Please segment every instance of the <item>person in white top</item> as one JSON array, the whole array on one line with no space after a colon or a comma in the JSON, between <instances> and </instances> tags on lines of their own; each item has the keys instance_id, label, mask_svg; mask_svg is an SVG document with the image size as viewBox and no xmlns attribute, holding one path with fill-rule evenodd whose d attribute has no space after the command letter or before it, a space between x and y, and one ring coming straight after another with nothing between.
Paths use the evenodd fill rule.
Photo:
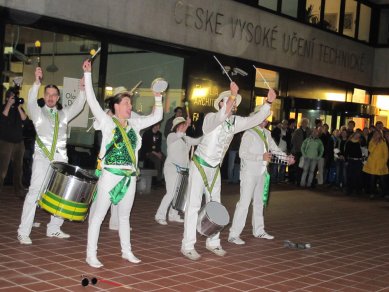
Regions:
<instances>
[{"instance_id":1,"label":"person in white top","mask_svg":"<svg viewBox=\"0 0 389 292\"><path fill-rule=\"evenodd\" d=\"M177 178L177 173L182 169L188 169L189 161L189 154L191 147L199 144L202 138L193 138L186 136L185 132L192 122L188 117L186 121L183 117L178 117L173 120L171 131L167 138L167 156L164 167L164 175L166 183L166 192L156 213L155 218L156 222L162 225L167 225L166 215L170 205L169 216L168 214L169 221L178 222L184 222L184 220L180 218L179 212L170 206L174 197L175 185Z\"/></svg>"},{"instance_id":2,"label":"person in white top","mask_svg":"<svg viewBox=\"0 0 389 292\"><path fill-rule=\"evenodd\" d=\"M230 144L234 134L253 127L263 121L270 113L270 105L276 98L275 90L269 90L266 103L259 112L250 117L243 117L232 115L241 101L241 97L238 93L239 88L235 82L230 83L230 91L226 91L221 93L214 103L214 107L219 112L213 113L209 113L204 117L203 130L204 135L195 152L189 171L188 194L187 204L185 213L184 232L181 249L182 254L186 257L192 260L197 260L201 257L194 248L196 241L196 229L198 214L201 204L203 193L206 193L206 202L213 201L220 202L221 181L219 173L220 171L220 165ZM226 253L220 245L219 233L206 239L206 248L218 256L224 256Z\"/></svg>"},{"instance_id":3,"label":"person in white top","mask_svg":"<svg viewBox=\"0 0 389 292\"><path fill-rule=\"evenodd\" d=\"M140 261L132 252L130 241L130 226L129 219L135 195L136 183L138 152L141 145L141 139L139 131L152 125L161 120L163 116L162 97L160 93L154 93L155 97L155 107L153 111L150 115L136 118L131 117L131 113L132 105L130 92L125 92L115 95L110 101L109 107L114 115L113 117L105 113L96 99L93 89L91 73L91 62L87 59L83 64L87 101L98 124L100 125L102 133L102 141L99 155L103 158L101 162L101 175L98 182L97 188L97 192L94 203L95 205L89 221L87 251L86 262L92 267L99 268L104 265L97 259L97 246L101 224L111 204L118 205L119 233L122 256L122 258L134 263L139 263Z\"/></svg>"},{"instance_id":4,"label":"person in white top","mask_svg":"<svg viewBox=\"0 0 389 292\"><path fill-rule=\"evenodd\" d=\"M265 129L268 121L264 120L257 126L246 131L243 135L239 151L239 155L241 159L241 168L240 199L236 205L236 209L234 215L232 225L230 229L228 241L240 245L246 243L239 237L245 225L249 206L251 201L253 201L253 208L252 220L253 228L252 232L255 238L273 239L274 237L266 233L264 224L263 209L263 194L269 190L264 190L266 176L270 178L267 172L267 166L273 155L277 156L280 159L286 160L287 164L294 164L294 156L289 156L277 146L273 139L269 130ZM254 113L260 110L260 107L256 107Z\"/></svg>"},{"instance_id":5,"label":"person in white top","mask_svg":"<svg viewBox=\"0 0 389 292\"><path fill-rule=\"evenodd\" d=\"M28 114L34 125L37 133L33 161L31 183L24 202L20 225L19 225L17 238L21 244L32 244L30 235L34 220L37 202L40 195L39 193L51 161L58 161L67 162L68 160L66 148L68 123L82 111L85 104L85 100L84 83L82 78L80 85L80 91L79 95L71 106L64 108L59 104L60 92L57 86L53 85L47 85L44 90L43 104L41 99L42 108L38 104L37 97L43 75L41 67L37 67L35 71L35 81L29 92L28 97L27 106ZM47 230L46 235L49 237L68 238L71 236L60 230L64 220L57 217L51 216L51 219L47 226Z\"/></svg>"}]
</instances>

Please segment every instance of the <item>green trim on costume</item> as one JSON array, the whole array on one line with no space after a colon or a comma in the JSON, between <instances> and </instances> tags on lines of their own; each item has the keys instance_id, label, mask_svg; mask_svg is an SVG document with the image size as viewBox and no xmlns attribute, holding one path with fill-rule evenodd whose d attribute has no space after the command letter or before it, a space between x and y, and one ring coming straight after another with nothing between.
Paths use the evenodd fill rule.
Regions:
<instances>
[{"instance_id":1,"label":"green trim on costume","mask_svg":"<svg viewBox=\"0 0 389 292\"><path fill-rule=\"evenodd\" d=\"M264 143L265 144L266 152L270 151L269 150L268 143L265 135L264 132L260 131L257 127L253 127L255 128L252 128L259 136Z\"/></svg>"},{"instance_id":2,"label":"green trim on costume","mask_svg":"<svg viewBox=\"0 0 389 292\"><path fill-rule=\"evenodd\" d=\"M266 171L264 175L265 175L264 185L263 192L263 196L262 201L263 199L263 205L266 207L268 203L269 197L270 179L270 174Z\"/></svg>"},{"instance_id":3,"label":"green trim on costume","mask_svg":"<svg viewBox=\"0 0 389 292\"><path fill-rule=\"evenodd\" d=\"M51 161L53 161L57 143L58 138L59 122L58 112L56 112L55 115L55 123L54 130L53 139L51 147L51 151L49 152L47 148L41 140L39 136L37 134L36 137L36 141L39 147L44 153L47 158Z\"/></svg>"},{"instance_id":4,"label":"green trim on costume","mask_svg":"<svg viewBox=\"0 0 389 292\"><path fill-rule=\"evenodd\" d=\"M210 166L207 162L200 157L196 155L193 156L193 161L199 171L205 185L211 197L212 195L212 191L215 184L217 178L220 172L220 168L219 165L218 165L214 167ZM212 182L210 187L209 184L206 174L202 166L204 166L212 168L216 168L216 172L215 173Z\"/></svg>"},{"instance_id":5,"label":"green trim on costume","mask_svg":"<svg viewBox=\"0 0 389 292\"><path fill-rule=\"evenodd\" d=\"M105 170L115 175L122 176L124 177L109 191L109 192L112 204L117 205L122 199L126 193L131 182L131 178L132 176L136 176L136 172L131 170L126 170L115 168L110 168L106 167Z\"/></svg>"}]
</instances>

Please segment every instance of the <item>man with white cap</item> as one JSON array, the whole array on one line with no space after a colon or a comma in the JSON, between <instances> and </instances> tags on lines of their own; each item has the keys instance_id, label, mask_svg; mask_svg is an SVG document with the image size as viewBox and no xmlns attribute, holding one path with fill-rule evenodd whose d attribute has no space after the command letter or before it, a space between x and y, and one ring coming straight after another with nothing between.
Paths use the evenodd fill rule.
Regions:
<instances>
[{"instance_id":1,"label":"man with white cap","mask_svg":"<svg viewBox=\"0 0 389 292\"><path fill-rule=\"evenodd\" d=\"M168 209L173 199L175 191L175 184L177 179L178 171L188 169L189 161L189 152L192 146L200 144L201 138L193 138L186 136L185 132L192 122L188 117L186 120L182 117L176 117L173 121L171 129L172 132L167 136L167 157L164 166L164 175L166 183L166 192L156 213L155 218L156 222L162 225L167 225L166 216ZM182 223L184 220L180 218L179 212L171 207L168 215L169 221L178 222Z\"/></svg>"},{"instance_id":2,"label":"man with white cap","mask_svg":"<svg viewBox=\"0 0 389 292\"><path fill-rule=\"evenodd\" d=\"M266 103L259 112L249 117L242 117L233 115L241 101L241 96L237 94L239 89L236 83L232 82L230 85L230 91L226 91L221 93L213 104L218 113L209 113L204 117L203 130L204 136L196 151L189 169L188 198L185 215L184 230L184 236L182 242L181 251L184 256L192 260L197 260L201 257L194 248L196 241L196 228L198 216L198 212L201 206L202 196L205 192L207 202L212 201L220 202L221 179L219 174L220 170L220 165L232 139L234 134L256 126L264 120L270 113L271 104L276 98L275 90L269 90ZM220 257L226 254L220 244L219 233L206 239L206 248Z\"/></svg>"},{"instance_id":3,"label":"man with white cap","mask_svg":"<svg viewBox=\"0 0 389 292\"><path fill-rule=\"evenodd\" d=\"M240 198L237 204L232 224L229 235L228 241L235 244L242 245L246 243L239 237L245 225L249 206L251 201L253 201L253 213L252 218L253 230L252 230L254 237L271 240L275 237L265 232L264 225L263 208L268 198L268 191L270 176L267 172L267 166L273 155L277 156L278 159L285 159L289 165L294 163L294 157L286 154L278 147L271 136L271 132L265 128L269 121L265 120L255 127L246 131L243 135L239 151L239 156L241 159L241 167ZM253 114L260 111L261 106L257 106Z\"/></svg>"}]
</instances>

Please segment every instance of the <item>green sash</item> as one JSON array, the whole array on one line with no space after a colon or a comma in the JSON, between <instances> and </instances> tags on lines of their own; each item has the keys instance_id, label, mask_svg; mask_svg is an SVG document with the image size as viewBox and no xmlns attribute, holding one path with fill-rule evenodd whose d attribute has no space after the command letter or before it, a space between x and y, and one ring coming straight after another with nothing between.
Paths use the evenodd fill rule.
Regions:
<instances>
[{"instance_id":1,"label":"green sash","mask_svg":"<svg viewBox=\"0 0 389 292\"><path fill-rule=\"evenodd\" d=\"M269 194L270 180L270 176L267 170L266 169L265 175L263 193L263 203L266 208L269 198ZM255 127L256 128L252 128L258 135L264 143L265 145L266 152L268 152L268 144L264 133L257 128Z\"/></svg>"},{"instance_id":2,"label":"green sash","mask_svg":"<svg viewBox=\"0 0 389 292\"><path fill-rule=\"evenodd\" d=\"M220 168L219 165L213 167L200 157L196 155L193 156L193 161L199 171L205 185L211 197L212 195L212 191L215 184L217 178L220 172ZM204 170L202 166L204 166L212 168L217 168L212 181L211 186L209 186L209 183L206 175Z\"/></svg>"},{"instance_id":3,"label":"green sash","mask_svg":"<svg viewBox=\"0 0 389 292\"><path fill-rule=\"evenodd\" d=\"M37 134L36 137L36 141L39 147L43 152L47 158L51 161L54 159L54 154L55 154L58 137L59 123L59 116L57 111L55 114L55 123L54 130L53 139L51 147L51 151L49 152L47 148L41 140Z\"/></svg>"},{"instance_id":4,"label":"green sash","mask_svg":"<svg viewBox=\"0 0 389 292\"><path fill-rule=\"evenodd\" d=\"M115 175L122 176L124 177L109 191L110 197L112 204L117 205L122 199L126 193L130 185L131 179L132 176L136 176L136 172L131 170L126 170L115 168L111 168L105 167L104 169L109 172Z\"/></svg>"}]
</instances>

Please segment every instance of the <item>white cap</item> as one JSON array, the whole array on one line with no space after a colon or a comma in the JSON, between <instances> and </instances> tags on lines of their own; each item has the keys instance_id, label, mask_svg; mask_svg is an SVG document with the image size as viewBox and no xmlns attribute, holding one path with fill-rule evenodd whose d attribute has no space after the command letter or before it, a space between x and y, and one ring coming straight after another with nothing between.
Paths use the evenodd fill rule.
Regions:
<instances>
[{"instance_id":1,"label":"white cap","mask_svg":"<svg viewBox=\"0 0 389 292\"><path fill-rule=\"evenodd\" d=\"M221 109L219 107L219 105L220 101L224 101L232 95L231 92L232 91L225 91L221 93L220 93L217 99L215 99L214 104L214 108L217 110ZM238 94L236 97L236 106L238 106L241 102L242 96Z\"/></svg>"},{"instance_id":2,"label":"white cap","mask_svg":"<svg viewBox=\"0 0 389 292\"><path fill-rule=\"evenodd\" d=\"M181 117L178 117L174 119L173 122L172 126L171 131L173 131L174 127L181 123L185 122L186 121L185 118Z\"/></svg>"}]
</instances>

